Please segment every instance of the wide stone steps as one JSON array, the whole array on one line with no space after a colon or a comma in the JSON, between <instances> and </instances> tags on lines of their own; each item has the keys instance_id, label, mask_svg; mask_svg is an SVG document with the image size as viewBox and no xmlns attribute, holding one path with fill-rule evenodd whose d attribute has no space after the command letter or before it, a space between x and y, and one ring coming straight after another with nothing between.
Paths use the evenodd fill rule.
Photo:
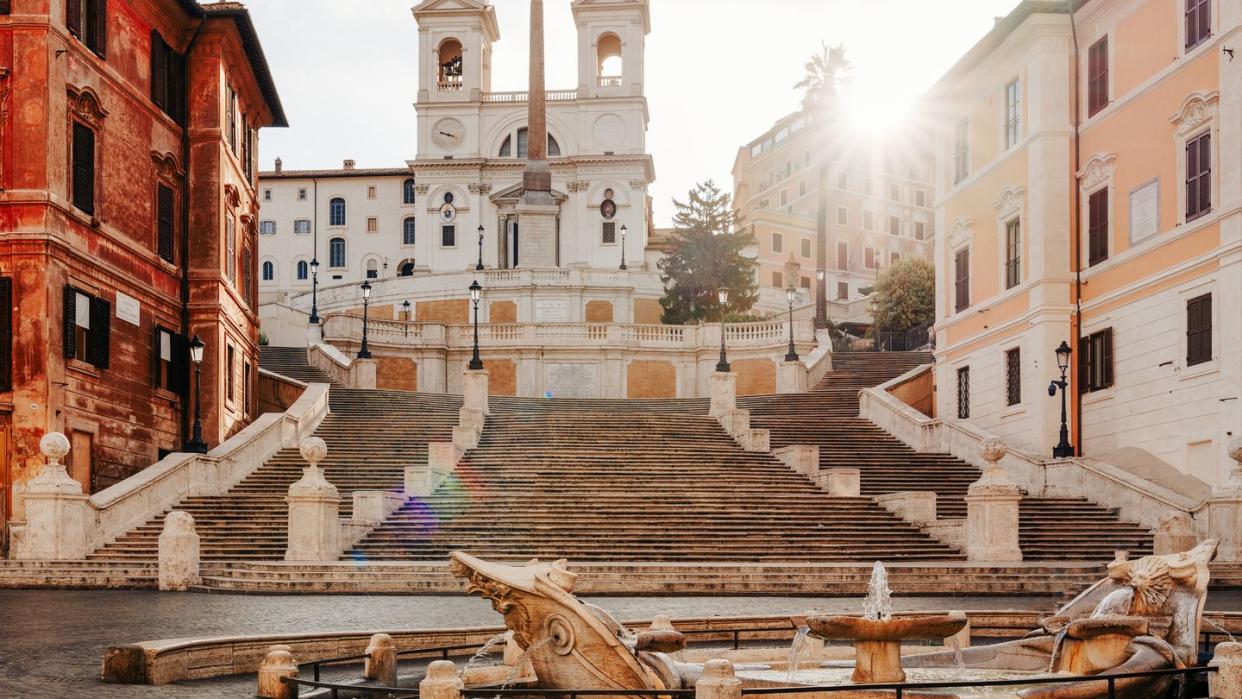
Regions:
<instances>
[{"instance_id":1,"label":"wide stone steps","mask_svg":"<svg viewBox=\"0 0 1242 699\"><path fill-rule=\"evenodd\" d=\"M260 351L259 366L264 369L305 383L334 383L327 373L308 364L307 348L287 347L261 346Z\"/></svg>"}]
</instances>

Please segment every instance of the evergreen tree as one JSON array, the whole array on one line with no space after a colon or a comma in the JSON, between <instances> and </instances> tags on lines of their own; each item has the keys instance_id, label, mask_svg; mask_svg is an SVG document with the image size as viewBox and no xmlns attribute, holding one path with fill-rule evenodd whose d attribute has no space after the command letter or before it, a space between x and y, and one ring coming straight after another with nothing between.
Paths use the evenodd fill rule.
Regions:
<instances>
[{"instance_id":1,"label":"evergreen tree","mask_svg":"<svg viewBox=\"0 0 1242 699\"><path fill-rule=\"evenodd\" d=\"M666 290L660 302L663 308L663 322L669 324L684 324L699 321L717 321L746 313L757 300L752 261L742 255L742 250L755 242L752 234L735 231L735 217L731 204L731 197L709 181L695 185L684 203L675 199L674 231L671 239L672 249L658 264ZM729 288L729 301L722 314L717 294L719 287Z\"/></svg>"},{"instance_id":2,"label":"evergreen tree","mask_svg":"<svg viewBox=\"0 0 1242 699\"><path fill-rule=\"evenodd\" d=\"M903 258L882 272L876 282L872 296L874 320L876 329L883 332L902 332L917 327L930 325L935 320L935 273L933 265L923 258L910 256Z\"/></svg>"}]
</instances>

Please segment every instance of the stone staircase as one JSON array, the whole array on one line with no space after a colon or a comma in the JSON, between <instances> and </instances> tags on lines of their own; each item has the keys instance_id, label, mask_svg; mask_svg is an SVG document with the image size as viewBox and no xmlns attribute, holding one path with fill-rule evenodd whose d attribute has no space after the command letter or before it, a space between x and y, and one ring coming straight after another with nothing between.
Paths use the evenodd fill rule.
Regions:
<instances>
[{"instance_id":1,"label":"stone staircase","mask_svg":"<svg viewBox=\"0 0 1242 699\"><path fill-rule=\"evenodd\" d=\"M707 401L648 401L495 399L479 448L469 452L452 477L430 497L412 499L345 556L353 560L441 560L458 548L489 559L570 558L575 561L646 562L720 562L922 560L960 560L960 553L933 540L864 497L830 497L767 453L744 452L707 412Z\"/></svg>"},{"instance_id":2,"label":"stone staircase","mask_svg":"<svg viewBox=\"0 0 1242 699\"><path fill-rule=\"evenodd\" d=\"M461 398L453 396L352 389L333 387L330 394L330 410L316 433L329 444L329 455L321 464L328 479L341 494L340 515L346 519L352 513L352 492L359 490L401 491L406 465L426 463L428 442L451 440L452 429L457 423ZM285 500L289 485L300 478L305 463L296 449L283 449L221 497L186 497L172 508L189 512L195 519L203 560L282 560L285 552L288 509ZM154 561L157 557L157 543L163 524L163 513L89 555L92 560L129 561Z\"/></svg>"},{"instance_id":3,"label":"stone staircase","mask_svg":"<svg viewBox=\"0 0 1242 699\"><path fill-rule=\"evenodd\" d=\"M261 368L304 383L325 383L334 384L332 377L322 370L312 366L308 362L306 347L285 347L261 346L259 363Z\"/></svg>"},{"instance_id":4,"label":"stone staircase","mask_svg":"<svg viewBox=\"0 0 1242 699\"><path fill-rule=\"evenodd\" d=\"M871 496L902 491L936 491L938 515L942 518L965 517L967 487L980 477L979 469L948 454L920 454L858 415L858 392L863 388L878 385L932 360L927 353L834 353L832 370L812 392L794 395L745 397L738 400L739 407L751 410L752 427L770 429L773 449L790 444L812 444L820 446L820 468L847 467L860 469L861 494ZM1138 525L1120 520L1115 511L1094 504L1083 498L1026 498L1020 505L1020 544L1026 560L1110 560L1115 550L1126 549L1136 556L1151 553L1152 534Z\"/></svg>"}]
</instances>

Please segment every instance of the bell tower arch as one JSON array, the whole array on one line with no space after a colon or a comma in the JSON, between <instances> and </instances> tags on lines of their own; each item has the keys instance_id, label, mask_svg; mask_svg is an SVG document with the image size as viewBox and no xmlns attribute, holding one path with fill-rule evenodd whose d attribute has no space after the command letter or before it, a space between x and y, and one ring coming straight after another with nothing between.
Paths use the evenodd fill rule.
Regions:
<instances>
[{"instance_id":1,"label":"bell tower arch","mask_svg":"<svg viewBox=\"0 0 1242 699\"><path fill-rule=\"evenodd\" d=\"M578 38L578 88L580 97L621 96L644 96L645 39L650 30L649 0L574 0L572 7Z\"/></svg>"},{"instance_id":2,"label":"bell tower arch","mask_svg":"<svg viewBox=\"0 0 1242 699\"><path fill-rule=\"evenodd\" d=\"M419 31L419 103L480 101L482 93L491 91L492 45L500 38L494 7L481 0L426 0L412 9Z\"/></svg>"}]
</instances>

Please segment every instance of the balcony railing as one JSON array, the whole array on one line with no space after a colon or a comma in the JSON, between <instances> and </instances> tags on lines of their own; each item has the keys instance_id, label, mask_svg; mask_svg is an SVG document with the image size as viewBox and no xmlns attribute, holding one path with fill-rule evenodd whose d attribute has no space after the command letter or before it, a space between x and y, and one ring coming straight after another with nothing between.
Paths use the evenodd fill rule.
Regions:
<instances>
[{"instance_id":1,"label":"balcony railing","mask_svg":"<svg viewBox=\"0 0 1242 699\"><path fill-rule=\"evenodd\" d=\"M601 75L597 77L597 86L603 88L618 88L623 86L623 76L609 76Z\"/></svg>"},{"instance_id":2,"label":"balcony railing","mask_svg":"<svg viewBox=\"0 0 1242 699\"><path fill-rule=\"evenodd\" d=\"M463 78L460 76L442 76L438 82L437 85L439 91L461 91L463 88Z\"/></svg>"},{"instance_id":3,"label":"balcony railing","mask_svg":"<svg viewBox=\"0 0 1242 699\"><path fill-rule=\"evenodd\" d=\"M482 102L487 103L526 103L529 99L529 91L508 91L506 92L487 92L482 94ZM563 101L571 101L577 99L578 95L576 88L575 90L554 90L546 91L545 98L548 102Z\"/></svg>"}]
</instances>

